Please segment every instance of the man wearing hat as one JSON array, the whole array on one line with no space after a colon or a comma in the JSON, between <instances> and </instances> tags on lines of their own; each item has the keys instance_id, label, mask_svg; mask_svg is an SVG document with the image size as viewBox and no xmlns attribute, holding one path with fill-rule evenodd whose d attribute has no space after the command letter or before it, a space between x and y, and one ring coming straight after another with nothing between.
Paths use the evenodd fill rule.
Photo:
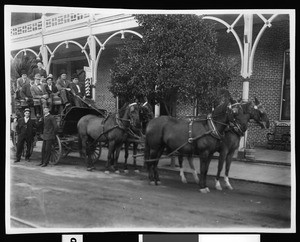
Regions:
<instances>
[{"instance_id":1,"label":"man wearing hat","mask_svg":"<svg viewBox=\"0 0 300 242\"><path fill-rule=\"evenodd\" d=\"M31 87L34 83L34 80L33 79L29 79L29 82L22 86L22 88L20 92L20 94L21 98L25 100L30 108L31 105L32 107L33 105L33 97L31 91Z\"/></svg>"},{"instance_id":2,"label":"man wearing hat","mask_svg":"<svg viewBox=\"0 0 300 242\"><path fill-rule=\"evenodd\" d=\"M52 108L54 103L54 99L60 99L59 94L59 92L56 86L53 82L53 78L52 74L49 74L46 79L46 83L45 87L46 91L47 92L49 97L48 101L50 110L52 110Z\"/></svg>"},{"instance_id":3,"label":"man wearing hat","mask_svg":"<svg viewBox=\"0 0 300 242\"><path fill-rule=\"evenodd\" d=\"M67 74L65 70L61 70L60 74L60 78L57 80L56 85L57 88L60 94L61 99L63 104L68 105L72 100L70 91L71 91L70 85L70 81L68 80L67 79Z\"/></svg>"},{"instance_id":4,"label":"man wearing hat","mask_svg":"<svg viewBox=\"0 0 300 242\"><path fill-rule=\"evenodd\" d=\"M37 127L35 122L30 118L30 110L31 109L27 108L24 111L24 117L17 119L16 117L14 120L14 126L18 136L17 145L16 159L15 162L20 162L21 157L24 146L24 142L26 142L27 148L25 156L25 160L29 161L31 153L31 148L33 141L33 140L35 133L36 127Z\"/></svg>"},{"instance_id":5,"label":"man wearing hat","mask_svg":"<svg viewBox=\"0 0 300 242\"><path fill-rule=\"evenodd\" d=\"M17 79L17 84L16 93L17 99L22 98L21 94L21 90L24 85L29 83L29 79L27 78L27 74L26 70L22 69L21 72L21 77Z\"/></svg>"},{"instance_id":6,"label":"man wearing hat","mask_svg":"<svg viewBox=\"0 0 300 242\"><path fill-rule=\"evenodd\" d=\"M38 100L39 100L43 107L43 108L48 105L47 104L48 95L44 86L40 82L41 78L40 74L35 74L34 79L35 82L34 83L30 88L30 89L33 99Z\"/></svg>"},{"instance_id":7,"label":"man wearing hat","mask_svg":"<svg viewBox=\"0 0 300 242\"><path fill-rule=\"evenodd\" d=\"M47 76L46 70L44 69L43 62L42 63L41 59L37 59L37 67L33 69L33 75L38 74L40 74L41 78L41 80L45 79Z\"/></svg>"},{"instance_id":8,"label":"man wearing hat","mask_svg":"<svg viewBox=\"0 0 300 242\"><path fill-rule=\"evenodd\" d=\"M71 90L71 91L75 97L74 99L75 105L80 107L83 106L82 101L79 99L85 99L85 91L83 86L79 84L79 80L77 75L75 72L72 76L72 83L70 84Z\"/></svg>"},{"instance_id":9,"label":"man wearing hat","mask_svg":"<svg viewBox=\"0 0 300 242\"><path fill-rule=\"evenodd\" d=\"M54 116L51 115L49 111L50 111L49 107L46 106L43 111L44 115L41 119L39 123L39 125L43 125L43 132L42 136L43 140L42 149L42 160L40 164L37 165L44 167L48 165L51 157L51 152L53 144L54 143L56 134L58 129L57 122Z\"/></svg>"}]
</instances>

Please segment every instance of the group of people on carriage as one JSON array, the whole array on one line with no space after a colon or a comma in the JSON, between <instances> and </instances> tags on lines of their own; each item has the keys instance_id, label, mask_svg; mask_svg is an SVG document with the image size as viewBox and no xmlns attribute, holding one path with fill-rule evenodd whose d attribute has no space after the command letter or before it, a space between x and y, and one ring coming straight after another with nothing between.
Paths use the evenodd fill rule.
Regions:
<instances>
[{"instance_id":1,"label":"group of people on carriage","mask_svg":"<svg viewBox=\"0 0 300 242\"><path fill-rule=\"evenodd\" d=\"M62 70L57 80L55 82L52 74L46 75L46 71L43 69L35 68L30 76L27 74L25 70L21 70L21 77L17 79L15 89L15 101L20 103L20 107L33 107L35 112L36 116L42 115L43 108L47 106L50 108L50 113L57 114L59 110L59 107L74 106L81 106L85 105L80 101L85 99L85 89L81 83L79 83L79 76L75 73L73 74L70 82L67 78L67 74L65 70Z\"/></svg>"}]
</instances>

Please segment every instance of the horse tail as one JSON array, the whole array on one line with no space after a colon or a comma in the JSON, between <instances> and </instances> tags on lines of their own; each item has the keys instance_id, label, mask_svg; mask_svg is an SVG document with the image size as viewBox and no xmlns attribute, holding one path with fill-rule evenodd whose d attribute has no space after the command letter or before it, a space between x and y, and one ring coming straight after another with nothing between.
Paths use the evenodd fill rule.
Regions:
<instances>
[{"instance_id":1,"label":"horse tail","mask_svg":"<svg viewBox=\"0 0 300 242\"><path fill-rule=\"evenodd\" d=\"M82 141L81 136L82 135L78 134L78 148L80 156L81 157L83 157L82 145Z\"/></svg>"},{"instance_id":2,"label":"horse tail","mask_svg":"<svg viewBox=\"0 0 300 242\"><path fill-rule=\"evenodd\" d=\"M80 157L84 157L84 154L82 148L82 142L81 131L82 123L82 119L80 119L77 125L78 137L78 149L80 156Z\"/></svg>"},{"instance_id":3,"label":"horse tail","mask_svg":"<svg viewBox=\"0 0 300 242\"><path fill-rule=\"evenodd\" d=\"M150 158L150 148L148 143L147 141L147 137L145 140L144 155L144 166L145 166L147 162Z\"/></svg>"}]
</instances>

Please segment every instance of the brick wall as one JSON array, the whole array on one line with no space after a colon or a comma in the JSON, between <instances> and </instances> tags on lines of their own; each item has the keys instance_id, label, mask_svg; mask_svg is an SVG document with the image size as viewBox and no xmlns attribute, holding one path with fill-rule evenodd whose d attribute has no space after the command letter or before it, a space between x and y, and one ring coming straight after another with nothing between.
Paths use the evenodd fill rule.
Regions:
<instances>
[{"instance_id":1,"label":"brick wall","mask_svg":"<svg viewBox=\"0 0 300 242\"><path fill-rule=\"evenodd\" d=\"M95 100L97 107L104 109L105 109L109 112L115 112L116 110L116 100L111 93L108 88L110 81L111 78L110 73L110 69L113 63L113 59L116 54L116 52L110 49L105 49L102 53L99 60L98 66L98 70L97 77L98 75L96 86L96 95Z\"/></svg>"},{"instance_id":2,"label":"brick wall","mask_svg":"<svg viewBox=\"0 0 300 242\"><path fill-rule=\"evenodd\" d=\"M262 146L266 145L266 133L267 133L273 130L274 121L279 120L280 116L281 95L283 72L284 51L289 49L289 23L285 21L273 23L271 28L267 28L263 34L259 42L255 53L253 67L253 72L251 77L249 80L249 99L253 100L256 96L264 106L268 114L271 126L269 130L262 130L254 124L250 124L248 132L248 142L255 142L256 145ZM219 33L219 52L225 55L237 59L240 64L240 55L238 47L232 34L227 34L225 30ZM242 83L243 79L239 77L230 84L230 91L234 97L241 97L242 93ZM262 25L258 25L253 27L253 40L262 26ZM243 32L242 28L236 29L240 37Z\"/></svg>"}]
</instances>

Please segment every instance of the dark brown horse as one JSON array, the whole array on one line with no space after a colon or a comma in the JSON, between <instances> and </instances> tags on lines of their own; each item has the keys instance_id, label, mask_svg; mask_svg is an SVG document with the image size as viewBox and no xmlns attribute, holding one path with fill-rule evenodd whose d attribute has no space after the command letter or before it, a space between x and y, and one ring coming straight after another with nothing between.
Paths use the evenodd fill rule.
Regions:
<instances>
[{"instance_id":1,"label":"dark brown horse","mask_svg":"<svg viewBox=\"0 0 300 242\"><path fill-rule=\"evenodd\" d=\"M224 161L226 160L226 166L224 179L226 187L231 190L233 189L229 181L229 172L233 156L235 152L238 148L240 143L240 140L246 130L242 129L236 126L231 126L228 131L225 132L225 135L219 149L219 156L218 169L216 177L216 182L215 186L217 190L222 190L222 188L219 180L220 178L220 174L223 168ZM269 121L268 116L264 108L257 98L255 98L254 102L250 101L251 102L242 103L242 107L245 114L248 115L248 121L251 119L255 120L261 127L262 129L269 128Z\"/></svg>"},{"instance_id":2,"label":"dark brown horse","mask_svg":"<svg viewBox=\"0 0 300 242\"><path fill-rule=\"evenodd\" d=\"M139 143L143 143L145 139L145 133L146 127L150 120L154 118L154 115L152 107L148 102L144 102L144 103L140 105L140 113L141 129L133 128L131 130L128 134L127 140L125 141L124 146L125 153L124 172L128 174L128 168L127 163L129 155L129 148L130 144L132 144L133 156L133 161L134 171L138 173L139 171L136 164L136 160L137 150Z\"/></svg>"},{"instance_id":3,"label":"dark brown horse","mask_svg":"<svg viewBox=\"0 0 300 242\"><path fill-rule=\"evenodd\" d=\"M242 103L241 106L243 109L243 116L244 121L241 122L245 124L244 127L240 126L238 122L232 123L229 125L228 129L225 130L225 134L220 143L216 148L216 152L220 153L219 157L218 170L216 177L216 182L215 186L217 190L222 190L219 180L221 171L222 171L224 162L226 159L226 167L224 180L225 182L225 186L229 189L233 189L229 181L228 175L233 156L235 152L239 146L240 140L244 133L247 129L249 120L252 119L256 121L262 128L269 128L269 122L268 117L263 107L257 99L256 97L254 102L250 102ZM192 157L188 157L188 161L190 166L193 171L193 175L196 183L199 183L197 172L194 166ZM182 167L182 163L183 159L179 160L180 170L180 174L182 182L186 184L186 179Z\"/></svg>"},{"instance_id":4,"label":"dark brown horse","mask_svg":"<svg viewBox=\"0 0 300 242\"><path fill-rule=\"evenodd\" d=\"M168 152L170 156L175 151L185 156L195 154L199 155L201 168L200 177L200 192L206 192L209 190L206 185L206 179L209 163L220 138L220 133L222 133L231 120L232 122L235 116L242 114L242 109L236 107L232 108L229 100L227 100L215 109L212 114L204 118L201 118L190 121L175 118L167 116L161 116L150 121L146 129L145 156L145 162L147 163L150 183L158 185L160 182L157 167L159 159L163 153L166 147Z\"/></svg>"},{"instance_id":5,"label":"dark brown horse","mask_svg":"<svg viewBox=\"0 0 300 242\"><path fill-rule=\"evenodd\" d=\"M81 144L80 151L82 155L85 159L87 165L87 169L90 171L94 169L94 165L92 164L90 156L96 144L97 145L101 145L101 143L108 143L108 156L106 166L106 173L108 173L110 169L118 173L117 163L122 145L127 137L128 131L130 127L140 128L139 109L138 103L126 104L116 113L108 115L106 118L101 118L97 116L93 115L88 115L84 116L78 121L77 128L78 128L79 144Z\"/></svg>"}]
</instances>

